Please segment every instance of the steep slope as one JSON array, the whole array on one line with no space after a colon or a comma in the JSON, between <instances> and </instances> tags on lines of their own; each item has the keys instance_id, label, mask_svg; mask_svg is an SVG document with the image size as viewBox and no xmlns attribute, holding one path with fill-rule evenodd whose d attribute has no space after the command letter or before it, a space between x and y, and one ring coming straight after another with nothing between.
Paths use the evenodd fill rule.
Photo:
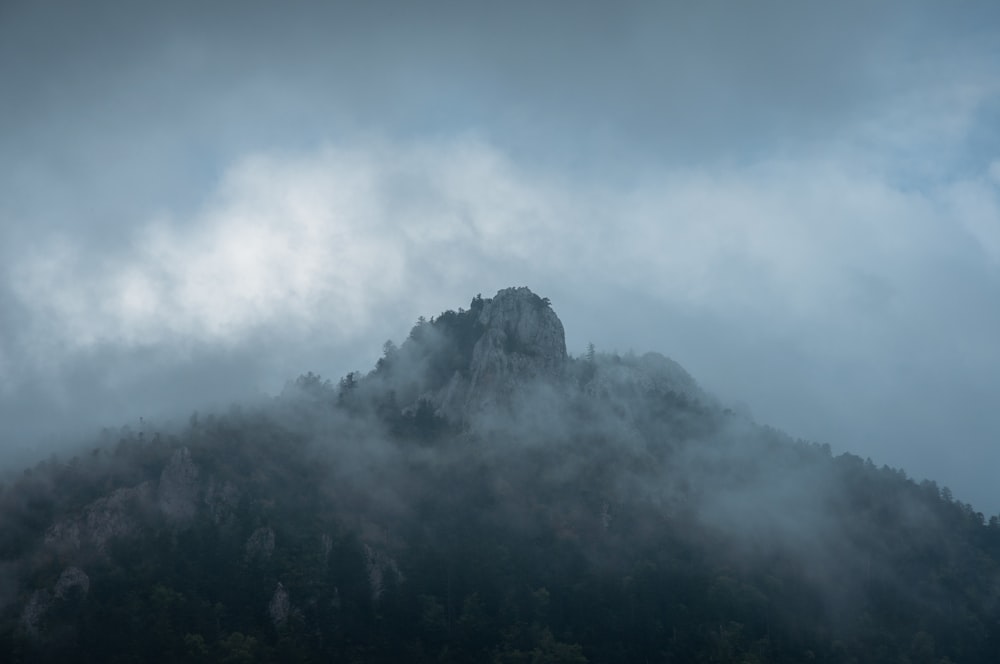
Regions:
<instances>
[{"instance_id":1,"label":"steep slope","mask_svg":"<svg viewBox=\"0 0 1000 664\"><path fill-rule=\"evenodd\" d=\"M464 420L470 420L472 415L510 401L517 394L519 386L530 381L558 377L564 369L567 359L563 326L547 302L526 288L510 289L499 291L494 298L484 301L475 324L483 332L474 345L469 365L454 375L438 400L443 411Z\"/></svg>"},{"instance_id":2,"label":"steep slope","mask_svg":"<svg viewBox=\"0 0 1000 664\"><path fill-rule=\"evenodd\" d=\"M0 491L0 658L4 661L383 661L992 662L1000 660L1000 528L928 481L918 485L900 472L785 436L728 411L703 391L680 366L662 355L568 357L561 323L547 300L519 287L418 323L400 346L389 343L372 372L347 376L336 386L312 374L300 377L270 404L191 420L186 427L149 436L125 432L66 462L53 459L25 472Z\"/></svg>"},{"instance_id":3,"label":"steep slope","mask_svg":"<svg viewBox=\"0 0 1000 664\"><path fill-rule=\"evenodd\" d=\"M474 297L469 310L447 311L429 321L420 320L399 349L389 344L373 375L367 377L361 391L369 399L390 394L401 412L412 413L424 402L438 416L456 423L471 424L482 414L510 408L524 386L532 383L557 380L562 376L568 362L563 326L545 299L522 287L501 290L492 298Z\"/></svg>"}]
</instances>

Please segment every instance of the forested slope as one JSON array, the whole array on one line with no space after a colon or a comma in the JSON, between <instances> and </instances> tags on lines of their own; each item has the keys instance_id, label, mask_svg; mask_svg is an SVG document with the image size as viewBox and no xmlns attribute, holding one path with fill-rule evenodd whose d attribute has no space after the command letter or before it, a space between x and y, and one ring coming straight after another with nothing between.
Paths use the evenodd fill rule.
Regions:
<instances>
[{"instance_id":1,"label":"forested slope","mask_svg":"<svg viewBox=\"0 0 1000 664\"><path fill-rule=\"evenodd\" d=\"M7 661L139 661L850 662L1000 662L1000 527L931 482L916 483L898 471L802 442L731 412L702 390L683 369L663 356L567 355L561 324L547 301L525 289L510 289L418 324L400 346L390 343L372 371L331 382L303 375L271 402L191 418L186 426L112 435L70 458L54 458L7 480L0 494L0 659Z\"/></svg>"}]
</instances>

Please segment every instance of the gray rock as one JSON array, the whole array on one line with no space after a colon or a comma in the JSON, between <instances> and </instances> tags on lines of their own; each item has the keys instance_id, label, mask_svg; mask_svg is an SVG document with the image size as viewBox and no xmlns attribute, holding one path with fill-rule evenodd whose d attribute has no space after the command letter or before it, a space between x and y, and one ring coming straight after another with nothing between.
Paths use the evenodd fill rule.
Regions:
<instances>
[{"instance_id":1,"label":"gray rock","mask_svg":"<svg viewBox=\"0 0 1000 664\"><path fill-rule=\"evenodd\" d=\"M323 533L320 542L320 547L322 555L323 564L326 565L333 548L333 539L329 534Z\"/></svg>"},{"instance_id":2,"label":"gray rock","mask_svg":"<svg viewBox=\"0 0 1000 664\"><path fill-rule=\"evenodd\" d=\"M213 480L205 490L203 501L209 516L214 524L219 525L229 521L235 513L239 505L240 499L240 493L237 487L230 481L226 481L221 484Z\"/></svg>"},{"instance_id":3,"label":"gray rock","mask_svg":"<svg viewBox=\"0 0 1000 664\"><path fill-rule=\"evenodd\" d=\"M275 545L275 532L269 527L262 527L255 530L248 539L245 546L245 560L248 562L262 562L268 560L273 553Z\"/></svg>"},{"instance_id":4,"label":"gray rock","mask_svg":"<svg viewBox=\"0 0 1000 664\"><path fill-rule=\"evenodd\" d=\"M385 589L386 578L402 579L402 575L396 562L393 558L383 551L378 550L367 543L363 543L370 590L373 601L379 600Z\"/></svg>"},{"instance_id":5,"label":"gray rock","mask_svg":"<svg viewBox=\"0 0 1000 664\"><path fill-rule=\"evenodd\" d=\"M688 373L676 362L658 353L650 352L640 357L632 356L620 357L598 356L593 365L593 375L582 388L586 394L612 406L620 419L627 423L634 421L642 410L644 397L676 399L715 405L715 400L702 390Z\"/></svg>"},{"instance_id":6,"label":"gray rock","mask_svg":"<svg viewBox=\"0 0 1000 664\"><path fill-rule=\"evenodd\" d=\"M97 499L83 508L80 514L62 520L54 524L46 531L45 544L62 552L74 552L86 549L92 549L101 554L106 554L108 544L112 539L136 535L140 528L139 507L150 499L152 492L151 484L146 482L135 487L121 488L104 497Z\"/></svg>"},{"instance_id":7,"label":"gray rock","mask_svg":"<svg viewBox=\"0 0 1000 664\"><path fill-rule=\"evenodd\" d=\"M41 631L44 619L52 603L52 594L47 590L43 589L34 591L29 598L24 607L21 614L19 623L22 630L30 636L38 636Z\"/></svg>"},{"instance_id":8,"label":"gray rock","mask_svg":"<svg viewBox=\"0 0 1000 664\"><path fill-rule=\"evenodd\" d=\"M52 592L48 589L39 589L32 592L22 610L19 621L20 629L26 634L32 637L39 637L45 630L46 618L54 606L63 610L67 607L77 606L87 596L90 586L90 579L79 567L71 566L64 570L57 581Z\"/></svg>"},{"instance_id":9,"label":"gray rock","mask_svg":"<svg viewBox=\"0 0 1000 664\"><path fill-rule=\"evenodd\" d=\"M531 381L557 379L567 362L564 327L546 300L537 296L526 287L502 289L484 305L478 320L484 331L474 346L467 379L457 374L434 398L443 414L453 419L466 420L483 411L505 406L522 385Z\"/></svg>"},{"instance_id":10,"label":"gray rock","mask_svg":"<svg viewBox=\"0 0 1000 664\"><path fill-rule=\"evenodd\" d=\"M54 587L54 594L57 599L64 600L82 599L86 597L89 591L90 585L90 580L87 574L77 567L72 566L65 569L60 576Z\"/></svg>"},{"instance_id":11,"label":"gray rock","mask_svg":"<svg viewBox=\"0 0 1000 664\"><path fill-rule=\"evenodd\" d=\"M472 365L473 371L486 371L505 367L511 355L519 355L534 359L529 365L534 369L546 368L551 369L561 366L566 361L566 349L563 325L546 300L536 295L527 287L503 289L484 305L479 317L479 323L485 328L483 336L476 345Z\"/></svg>"},{"instance_id":12,"label":"gray rock","mask_svg":"<svg viewBox=\"0 0 1000 664\"><path fill-rule=\"evenodd\" d=\"M464 339L461 359L468 364L456 366L455 340L429 326L407 341L401 349L387 348L386 361L390 369L373 375L373 381L383 381L374 388L392 397L384 402L405 416L418 416L424 404L429 404L437 415L463 425L476 434L527 433L561 436L560 423L551 413L570 406L569 401L582 397L577 407L591 397L591 405L609 409L610 420L624 425L627 432L636 433L642 409L649 399L659 399L666 403L714 403L679 364L658 353L635 356L590 355L585 367L568 361L563 325L547 301L524 287L503 289L490 299L473 301L479 337ZM438 375L442 365L455 372L442 380Z\"/></svg>"},{"instance_id":13,"label":"gray rock","mask_svg":"<svg viewBox=\"0 0 1000 664\"><path fill-rule=\"evenodd\" d=\"M275 626L279 626L287 621L290 611L290 603L289 594L281 582L278 582L268 606L268 614Z\"/></svg>"}]
</instances>

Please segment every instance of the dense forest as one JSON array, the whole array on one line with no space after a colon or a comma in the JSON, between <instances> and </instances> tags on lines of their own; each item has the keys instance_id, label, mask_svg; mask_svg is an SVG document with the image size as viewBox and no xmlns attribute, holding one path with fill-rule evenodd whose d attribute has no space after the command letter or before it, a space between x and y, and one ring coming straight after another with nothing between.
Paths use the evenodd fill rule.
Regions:
<instances>
[{"instance_id":1,"label":"dense forest","mask_svg":"<svg viewBox=\"0 0 1000 664\"><path fill-rule=\"evenodd\" d=\"M402 344L387 343L374 369L331 382L313 374L302 375L271 401L193 417L184 425L110 432L69 458L55 457L5 479L0 492L0 660L12 662L291 661L398 662L1000 662L1000 525L930 481L914 482L901 471L786 436L729 409L701 389L681 367L662 355L624 356L591 348L579 358L566 355L562 326L547 300L523 289L508 289L417 324Z\"/></svg>"}]
</instances>

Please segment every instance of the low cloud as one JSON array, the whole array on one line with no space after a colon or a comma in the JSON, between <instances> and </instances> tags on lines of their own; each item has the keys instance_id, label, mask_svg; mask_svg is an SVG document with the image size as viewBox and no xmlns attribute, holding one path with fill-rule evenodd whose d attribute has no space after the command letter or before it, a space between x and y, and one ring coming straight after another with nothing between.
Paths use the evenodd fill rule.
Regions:
<instances>
[{"instance_id":1,"label":"low cloud","mask_svg":"<svg viewBox=\"0 0 1000 664\"><path fill-rule=\"evenodd\" d=\"M559 282L584 290L599 280L664 302L765 325L779 321L829 352L879 351L897 342L897 327L918 324L948 294L921 288L939 264L963 262L970 287L987 292L997 286L993 267L1000 245L997 185L988 171L929 191L902 189L849 161L787 160L699 173L665 171L632 187L585 187L519 166L486 141L467 139L434 143L378 144L366 149L327 148L314 153L251 156L233 167L203 207L189 219L158 216L129 233L128 240L101 253L64 230L14 260L7 271L13 294L40 331L32 341L67 353L106 343L136 347L192 343L244 344L263 329L308 335L320 330L346 342L385 330L387 306L430 312L507 281Z\"/></svg>"},{"instance_id":2,"label":"low cloud","mask_svg":"<svg viewBox=\"0 0 1000 664\"><path fill-rule=\"evenodd\" d=\"M672 353L709 386L728 384L764 418L807 434L823 433L781 407L800 380L839 417L851 410L850 392L893 393L923 409L932 396L908 383L937 375L971 398L993 383L980 378L1000 365L994 340L1000 332L1000 317L990 305L999 293L997 164L930 188L910 188L879 172L858 148L699 171L662 169L630 184L587 185L518 163L483 137L429 141L379 140L294 153L258 153L238 161L194 214L153 216L104 249L67 229L33 242L11 259L7 267L8 299L24 315L19 330L0 346L8 394L44 373L58 383L61 369L88 355L109 359L87 364L98 386L127 361L130 385L152 380L172 361L184 362L218 353L254 358L236 393L245 391L247 380L267 391L306 368L337 372L369 367L385 337L401 338L415 317L458 306L474 294L520 283L553 297L577 353L588 338L609 339L601 329L572 330L572 322L596 307L607 317L626 320L634 313L610 294L625 293L651 307L655 329L633 330L616 343ZM688 347L663 347L680 341L670 330L683 315L720 327ZM770 353L728 368L707 358L735 353L711 344L753 346L757 339ZM769 394L740 392L752 369L767 377ZM767 374L767 370L802 362L794 372Z\"/></svg>"}]
</instances>

